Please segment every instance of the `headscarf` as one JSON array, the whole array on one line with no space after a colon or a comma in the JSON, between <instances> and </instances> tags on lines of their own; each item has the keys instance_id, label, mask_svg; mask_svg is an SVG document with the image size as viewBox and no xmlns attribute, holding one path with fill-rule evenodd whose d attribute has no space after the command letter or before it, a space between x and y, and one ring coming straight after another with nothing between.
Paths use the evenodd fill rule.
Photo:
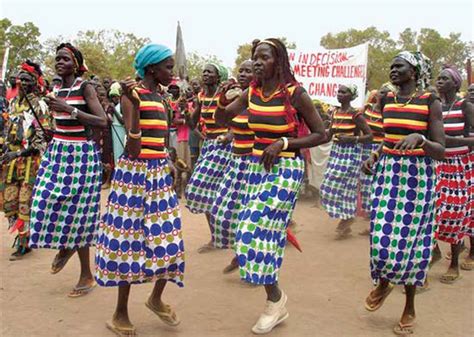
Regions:
<instances>
[{"instance_id":1,"label":"headscarf","mask_svg":"<svg viewBox=\"0 0 474 337\"><path fill-rule=\"evenodd\" d=\"M83 73L88 71L88 68L83 57L82 53L75 47L72 44L68 43L62 43L56 48L56 52L57 52L62 49L64 49L69 52L72 57L75 64L76 72L77 74L82 75Z\"/></svg>"},{"instance_id":2,"label":"headscarf","mask_svg":"<svg viewBox=\"0 0 474 337\"><path fill-rule=\"evenodd\" d=\"M417 87L422 90L423 90L429 86L429 81L432 77L432 64L430 59L420 52L414 52L404 51L400 53L394 58L400 58L404 60L414 67L416 72L417 78Z\"/></svg>"},{"instance_id":3,"label":"headscarf","mask_svg":"<svg viewBox=\"0 0 474 337\"><path fill-rule=\"evenodd\" d=\"M145 68L150 65L159 63L164 60L173 55L172 51L167 47L163 45L155 44L148 44L143 47L136 53L134 63L134 67L138 75L142 80L145 76Z\"/></svg>"},{"instance_id":4,"label":"headscarf","mask_svg":"<svg viewBox=\"0 0 474 337\"><path fill-rule=\"evenodd\" d=\"M211 65L216 68L219 78L219 83L226 81L228 78L228 72L227 68L219 64L215 63L209 63L209 65Z\"/></svg>"},{"instance_id":5,"label":"headscarf","mask_svg":"<svg viewBox=\"0 0 474 337\"><path fill-rule=\"evenodd\" d=\"M119 83L118 82L114 82L110 87L109 92L109 97L116 96L120 96L121 94L121 87Z\"/></svg>"},{"instance_id":6,"label":"headscarf","mask_svg":"<svg viewBox=\"0 0 474 337\"><path fill-rule=\"evenodd\" d=\"M43 78L41 69L39 65L28 60L25 61L25 62L21 64L20 69L18 75L22 73L26 73L33 77L36 83L34 84L42 88L45 86L44 78Z\"/></svg>"},{"instance_id":7,"label":"headscarf","mask_svg":"<svg viewBox=\"0 0 474 337\"><path fill-rule=\"evenodd\" d=\"M451 76L455 85L457 90L459 90L461 86L462 82L462 78L461 74L457 68L453 65L451 65L445 64L447 65L443 65L442 70L444 70L448 72Z\"/></svg>"},{"instance_id":8,"label":"headscarf","mask_svg":"<svg viewBox=\"0 0 474 337\"><path fill-rule=\"evenodd\" d=\"M345 86L350 91L351 95L351 100L353 100L358 97L358 89L356 85L352 84L348 85L342 85Z\"/></svg>"}]
</instances>

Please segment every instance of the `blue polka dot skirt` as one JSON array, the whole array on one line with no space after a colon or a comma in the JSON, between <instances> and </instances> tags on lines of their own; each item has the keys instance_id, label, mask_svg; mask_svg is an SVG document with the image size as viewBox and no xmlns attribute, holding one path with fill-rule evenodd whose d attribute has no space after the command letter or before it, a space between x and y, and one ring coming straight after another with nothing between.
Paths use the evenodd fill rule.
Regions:
<instances>
[{"instance_id":1,"label":"blue polka dot skirt","mask_svg":"<svg viewBox=\"0 0 474 337\"><path fill-rule=\"evenodd\" d=\"M53 139L42 157L33 192L30 219L30 238L29 247L34 248L75 249L95 245L97 227L100 217L101 166L99 148L93 141L77 142L70 142Z\"/></svg>"},{"instance_id":2,"label":"blue polka dot skirt","mask_svg":"<svg viewBox=\"0 0 474 337\"><path fill-rule=\"evenodd\" d=\"M172 188L172 179L166 159L136 160L129 159L124 155L119 160L112 177L111 188L107 203L106 211L99 226L96 256L96 279L99 285L107 287L151 282L162 279L173 282L182 288L185 264L184 259L184 246L181 229L181 219L177 196Z\"/></svg>"},{"instance_id":3,"label":"blue polka dot skirt","mask_svg":"<svg viewBox=\"0 0 474 337\"><path fill-rule=\"evenodd\" d=\"M415 285L420 286L424 284L426 277L434 243L434 234L436 230L434 222L436 190L436 177L434 161L430 157L412 156L398 156L382 154L376 168L374 183L370 230L370 259L371 275L375 285L381 278L389 280L392 284Z\"/></svg>"},{"instance_id":4,"label":"blue polka dot skirt","mask_svg":"<svg viewBox=\"0 0 474 337\"><path fill-rule=\"evenodd\" d=\"M217 197L211 212L211 229L212 241L215 247L223 249L231 248L234 244L235 238L235 232L239 222L238 215L242 208L242 201L245 190L245 182L249 158L249 156L233 156L227 166L220 186L217 192Z\"/></svg>"},{"instance_id":5,"label":"blue polka dot skirt","mask_svg":"<svg viewBox=\"0 0 474 337\"><path fill-rule=\"evenodd\" d=\"M371 195L372 189L373 175L366 175L360 168L360 177L359 190L361 201L360 207L362 211L366 214L370 214L371 206ZM371 153L375 151L379 148L380 144L374 143L368 144L359 144L362 146L362 150L361 167L364 162L370 158Z\"/></svg>"},{"instance_id":6,"label":"blue polka dot skirt","mask_svg":"<svg viewBox=\"0 0 474 337\"><path fill-rule=\"evenodd\" d=\"M246 190L243 200L243 205L238 217L239 225L236 235L236 252L240 269L240 277L250 283L263 285L276 283L283 260L285 247L287 239L287 227L296 203L298 194L304 176L304 161L300 158L279 158L277 163L273 167L271 172L267 172L259 162L260 158L252 156L249 163Z\"/></svg>"},{"instance_id":7,"label":"blue polka dot skirt","mask_svg":"<svg viewBox=\"0 0 474 337\"><path fill-rule=\"evenodd\" d=\"M225 170L232 156L232 147L231 143L225 145L216 143L218 141L209 139L204 142L198 161L195 166L194 171L188 183L185 192L186 202L186 206L192 213L206 213L211 211L215 201L217 191L223 179Z\"/></svg>"},{"instance_id":8,"label":"blue polka dot skirt","mask_svg":"<svg viewBox=\"0 0 474 337\"><path fill-rule=\"evenodd\" d=\"M344 219L349 219L354 218L357 210L357 200L362 160L362 147L356 144L346 144L334 143L331 150L330 155L322 184L320 188L321 205L331 218Z\"/></svg>"}]
</instances>

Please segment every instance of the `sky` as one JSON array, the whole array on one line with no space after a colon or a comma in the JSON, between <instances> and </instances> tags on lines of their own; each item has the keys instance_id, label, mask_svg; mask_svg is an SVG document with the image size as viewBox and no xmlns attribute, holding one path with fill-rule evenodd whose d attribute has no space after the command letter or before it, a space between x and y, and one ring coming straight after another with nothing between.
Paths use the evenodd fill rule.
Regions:
<instances>
[{"instance_id":1,"label":"sky","mask_svg":"<svg viewBox=\"0 0 474 337\"><path fill-rule=\"evenodd\" d=\"M174 51L177 22L181 23L186 51L190 52L195 51L202 55L215 55L229 67L233 67L237 48L241 44L251 42L254 38L285 37L296 44L299 49L310 50L319 46L320 38L329 32L335 33L352 28L363 29L372 26L388 31L395 40L406 27L417 31L421 28L432 28L438 30L445 37L451 32L461 33L461 39L465 41L473 41L473 0L433 0L429 1L403 0L392 1L386 0L344 0L317 1L301 0L249 0L231 1L149 0L83 0L79 1L55 0L0 0L0 18L6 17L15 24L21 24L30 21L40 28L41 40L60 35L72 39L79 31L107 29L117 29L124 32L129 32L141 37L149 37L153 42L169 45Z\"/></svg>"}]
</instances>

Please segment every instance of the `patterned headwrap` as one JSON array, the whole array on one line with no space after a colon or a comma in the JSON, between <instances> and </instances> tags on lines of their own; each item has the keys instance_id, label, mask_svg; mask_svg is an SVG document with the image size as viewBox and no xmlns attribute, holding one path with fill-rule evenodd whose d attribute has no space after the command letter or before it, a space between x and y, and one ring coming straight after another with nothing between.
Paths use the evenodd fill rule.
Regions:
<instances>
[{"instance_id":1,"label":"patterned headwrap","mask_svg":"<svg viewBox=\"0 0 474 337\"><path fill-rule=\"evenodd\" d=\"M459 90L461 86L462 82L462 78L461 74L457 68L453 65L451 65L445 64L447 65L443 65L442 70L444 70L448 72L451 76L455 85L457 90Z\"/></svg>"},{"instance_id":2,"label":"patterned headwrap","mask_svg":"<svg viewBox=\"0 0 474 337\"><path fill-rule=\"evenodd\" d=\"M65 49L72 57L74 61L77 74L82 75L83 73L88 71L88 68L85 63L82 53L75 47L72 44L68 43L62 43L56 48L56 52L57 52L62 49Z\"/></svg>"},{"instance_id":3,"label":"patterned headwrap","mask_svg":"<svg viewBox=\"0 0 474 337\"><path fill-rule=\"evenodd\" d=\"M25 62L21 64L19 73L18 75L22 73L26 73L33 77L35 81L35 85L39 86L40 90L43 90L45 84L41 69L39 65L30 61L31 60L26 60Z\"/></svg>"},{"instance_id":4,"label":"patterned headwrap","mask_svg":"<svg viewBox=\"0 0 474 337\"><path fill-rule=\"evenodd\" d=\"M426 89L429 85L429 81L432 77L432 64L430 59L420 52L414 52L404 51L400 53L394 58L400 58L404 60L414 67L416 72L417 78L417 87L422 90Z\"/></svg>"},{"instance_id":5,"label":"patterned headwrap","mask_svg":"<svg viewBox=\"0 0 474 337\"><path fill-rule=\"evenodd\" d=\"M173 52L167 47L163 45L155 44L148 44L141 48L136 54L134 62L134 67L139 77L143 79L145 76L145 68L150 65L159 63L169 57L173 56Z\"/></svg>"},{"instance_id":6,"label":"patterned headwrap","mask_svg":"<svg viewBox=\"0 0 474 337\"><path fill-rule=\"evenodd\" d=\"M345 87L349 90L352 96L351 95L351 100L353 100L358 97L358 89L356 85L352 84L348 85L342 85Z\"/></svg>"},{"instance_id":7,"label":"patterned headwrap","mask_svg":"<svg viewBox=\"0 0 474 337\"><path fill-rule=\"evenodd\" d=\"M228 78L228 72L227 68L219 64L215 63L209 63L209 65L211 65L215 68L216 68L219 78L219 83L226 81Z\"/></svg>"}]
</instances>

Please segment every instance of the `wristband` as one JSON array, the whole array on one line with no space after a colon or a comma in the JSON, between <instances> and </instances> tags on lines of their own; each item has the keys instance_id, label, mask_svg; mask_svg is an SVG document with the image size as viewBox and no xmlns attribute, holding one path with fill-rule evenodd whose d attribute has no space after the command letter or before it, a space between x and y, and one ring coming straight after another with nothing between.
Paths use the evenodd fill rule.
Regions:
<instances>
[{"instance_id":1,"label":"wristband","mask_svg":"<svg viewBox=\"0 0 474 337\"><path fill-rule=\"evenodd\" d=\"M283 141L283 145L282 150L284 151L288 149L289 141L288 143L288 138L286 137L282 137L281 140Z\"/></svg>"},{"instance_id":2,"label":"wristband","mask_svg":"<svg viewBox=\"0 0 474 337\"><path fill-rule=\"evenodd\" d=\"M141 131L137 133L133 133L130 131L129 130L128 135L129 137L133 139L140 139L142 135L142 132Z\"/></svg>"},{"instance_id":3,"label":"wristband","mask_svg":"<svg viewBox=\"0 0 474 337\"><path fill-rule=\"evenodd\" d=\"M72 118L77 119L77 118L79 111L77 108L74 108L70 115L71 115Z\"/></svg>"}]
</instances>

